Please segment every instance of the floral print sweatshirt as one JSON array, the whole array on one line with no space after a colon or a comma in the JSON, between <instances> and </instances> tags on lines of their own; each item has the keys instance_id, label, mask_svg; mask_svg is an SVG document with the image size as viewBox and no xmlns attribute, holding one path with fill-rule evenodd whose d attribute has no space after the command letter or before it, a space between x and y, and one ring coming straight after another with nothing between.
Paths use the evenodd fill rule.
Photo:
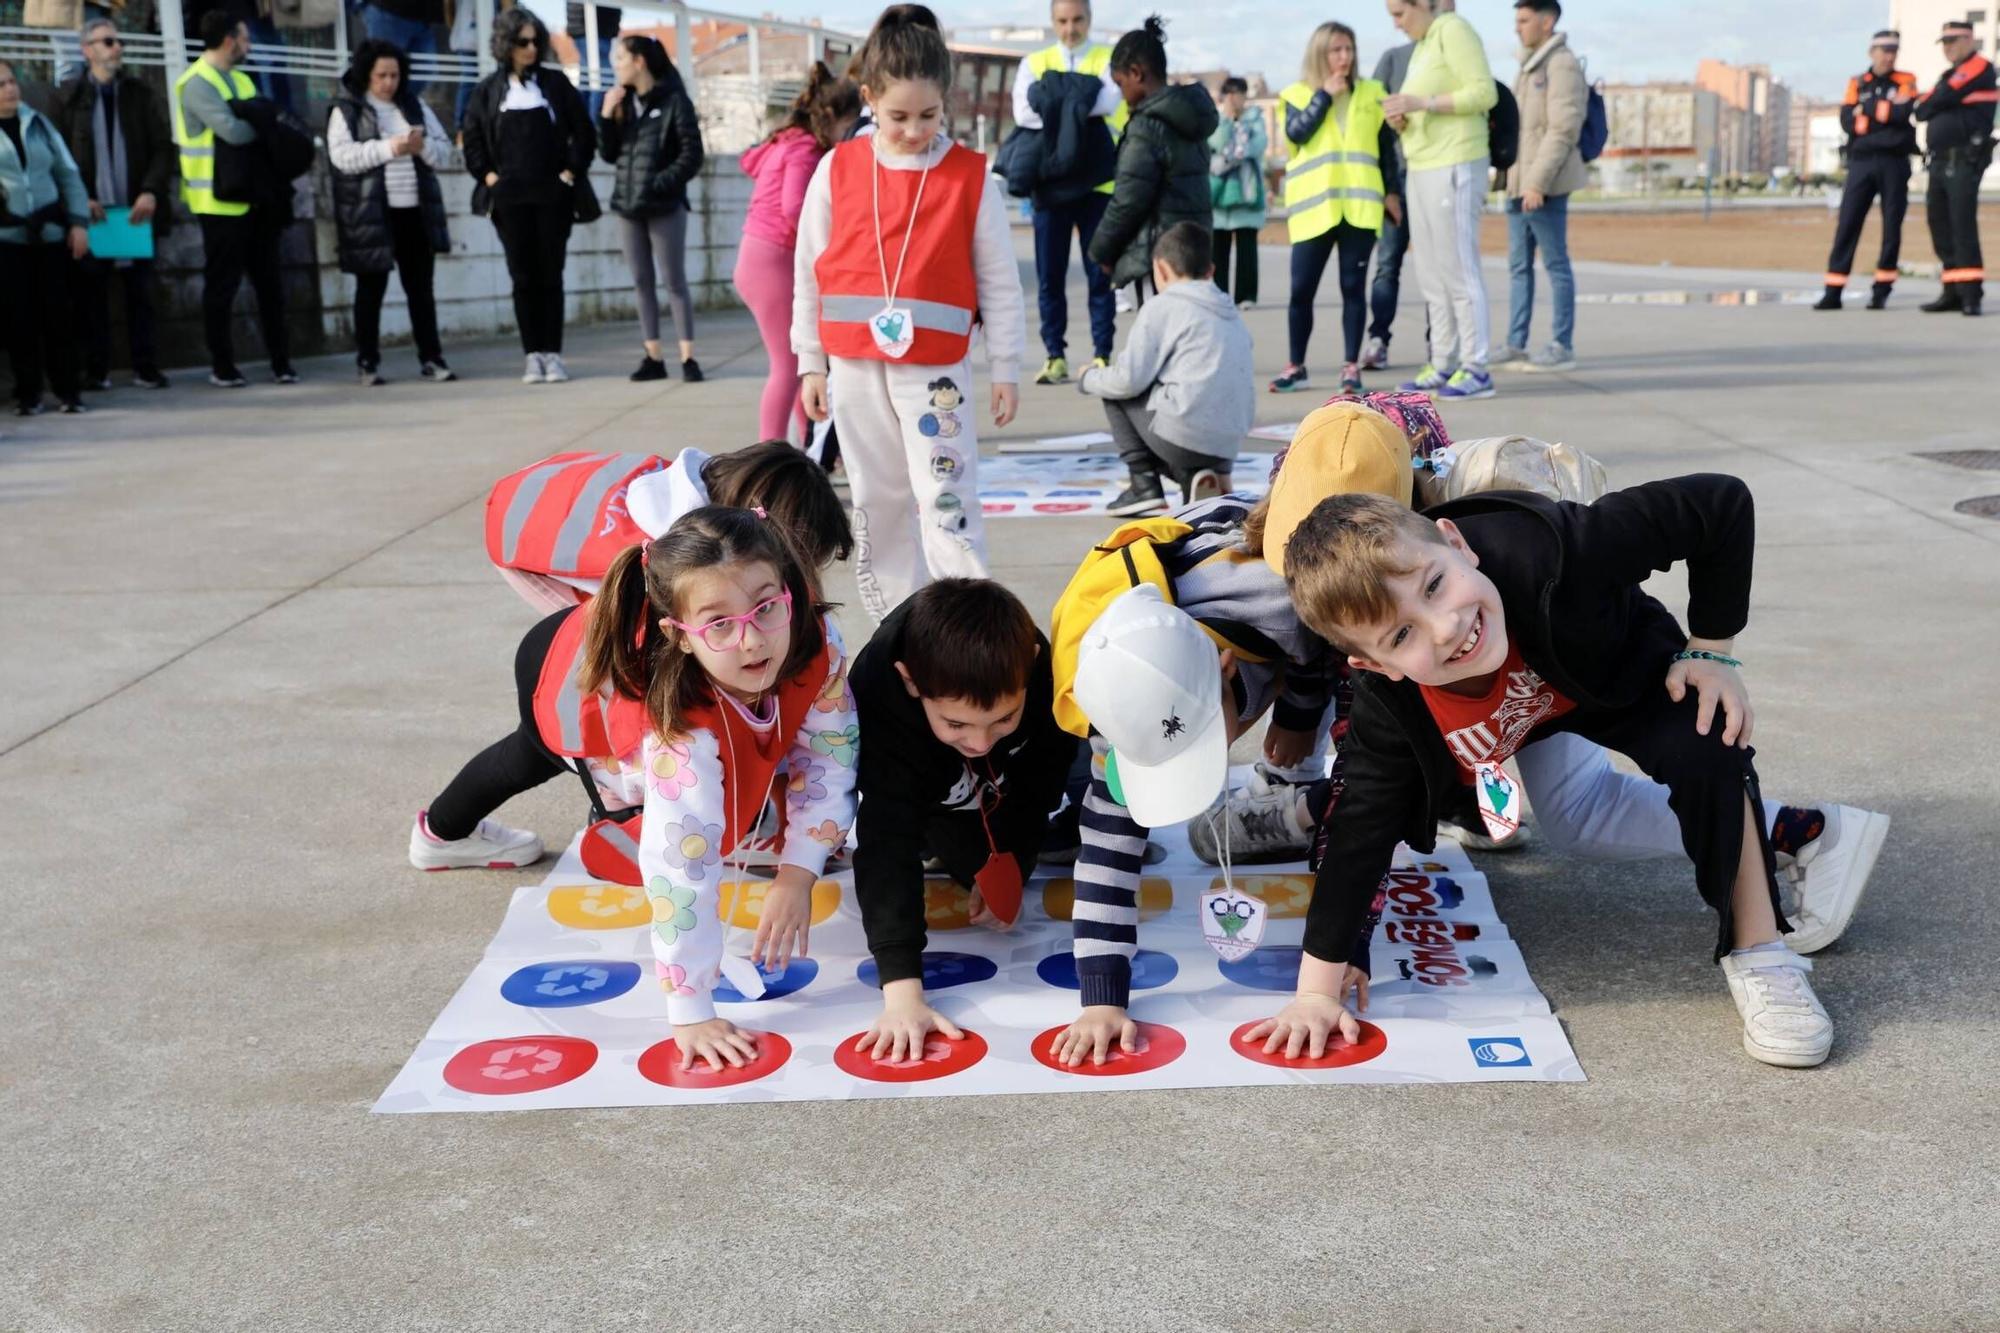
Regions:
<instances>
[{"instance_id":1,"label":"floral print sweatshirt","mask_svg":"<svg viewBox=\"0 0 2000 1333\"><path fill-rule=\"evenodd\" d=\"M730 748L746 758L752 747L785 746L772 796L785 800L781 863L819 875L833 851L843 843L854 818L859 732L844 653L835 648L826 684L791 738L777 736L778 714L774 695L763 718L724 696L732 733L728 740L702 728L670 741L649 737L643 749L644 803L638 863L653 909L652 941L658 976L666 992L669 1021L679 1026L715 1018L712 994L720 975L725 933L719 913L720 886L739 877L727 862L725 792Z\"/></svg>"}]
</instances>

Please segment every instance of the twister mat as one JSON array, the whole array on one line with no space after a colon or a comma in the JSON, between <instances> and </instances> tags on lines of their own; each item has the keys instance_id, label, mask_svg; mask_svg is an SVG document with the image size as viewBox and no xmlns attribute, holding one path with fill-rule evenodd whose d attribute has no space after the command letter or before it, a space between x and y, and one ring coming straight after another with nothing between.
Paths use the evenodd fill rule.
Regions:
<instances>
[{"instance_id":1,"label":"twister mat","mask_svg":"<svg viewBox=\"0 0 2000 1333\"><path fill-rule=\"evenodd\" d=\"M1129 479L1125 468L1114 453L1095 454L1008 454L980 459L977 482L984 515L990 519L1107 514L1107 506L1126 486ZM1233 491L1260 496L1267 488L1271 455L1246 452L1238 457L1232 479Z\"/></svg>"},{"instance_id":2,"label":"twister mat","mask_svg":"<svg viewBox=\"0 0 2000 1333\"><path fill-rule=\"evenodd\" d=\"M1456 844L1442 841L1435 856L1401 855L1372 951L1372 993L1360 1040L1313 1060L1265 1056L1240 1033L1280 1009L1295 986L1310 878L1302 865L1253 868L1236 876L1237 886L1266 898L1271 916L1263 945L1238 962L1223 962L1203 941L1195 912L1220 873L1196 860L1179 828L1154 833L1166 855L1144 875L1131 1015L1142 1024L1139 1051L1075 1071L1048 1062L1051 1040L1077 1013L1078 992L1068 920L1074 887L1066 874L1040 874L1027 888L1021 920L1005 935L969 925L967 893L942 879L927 883L930 940L923 966L931 1003L968 1034L960 1043L933 1036L920 1059L881 1063L848 1049L881 1011L849 872L824 878L814 892L811 956L766 976L766 995L753 1003L724 984L718 1012L761 1035L759 1060L739 1071L681 1073L651 960L651 908L643 890L591 881L571 846L542 885L517 889L496 938L373 1109L395 1113L1303 1084L1583 1080L1581 1066L1496 912L1487 884ZM733 952L747 953L766 883L724 884L721 903Z\"/></svg>"}]
</instances>

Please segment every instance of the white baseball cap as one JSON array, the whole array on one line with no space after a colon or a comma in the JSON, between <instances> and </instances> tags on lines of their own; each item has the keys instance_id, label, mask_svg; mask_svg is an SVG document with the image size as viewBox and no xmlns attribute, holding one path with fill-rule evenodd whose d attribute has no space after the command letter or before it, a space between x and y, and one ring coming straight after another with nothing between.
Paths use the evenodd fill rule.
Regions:
<instances>
[{"instance_id":1,"label":"white baseball cap","mask_svg":"<svg viewBox=\"0 0 2000 1333\"><path fill-rule=\"evenodd\" d=\"M1219 652L1213 640L1183 611L1164 602L1154 585L1141 585L1119 595L1100 614L1081 638L1074 689L1077 704L1113 749L1106 777L1137 823L1153 829L1189 819L1209 806L1226 781L1228 757Z\"/></svg>"}]
</instances>

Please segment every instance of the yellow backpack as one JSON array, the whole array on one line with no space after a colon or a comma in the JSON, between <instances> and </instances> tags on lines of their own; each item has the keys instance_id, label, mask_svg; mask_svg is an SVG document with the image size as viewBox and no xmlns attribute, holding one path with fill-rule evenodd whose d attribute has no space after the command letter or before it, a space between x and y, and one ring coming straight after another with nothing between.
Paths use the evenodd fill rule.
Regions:
<instances>
[{"instance_id":1,"label":"yellow backpack","mask_svg":"<svg viewBox=\"0 0 2000 1333\"><path fill-rule=\"evenodd\" d=\"M1085 633L1112 600L1134 587L1147 583L1158 589L1165 604L1175 605L1175 590L1156 548L1192 534L1192 527L1177 518L1162 516L1125 522L1088 553L1056 603L1051 616L1051 660L1055 691L1053 713L1060 727L1079 737L1088 737L1091 723L1073 698L1080 645Z\"/></svg>"}]
</instances>

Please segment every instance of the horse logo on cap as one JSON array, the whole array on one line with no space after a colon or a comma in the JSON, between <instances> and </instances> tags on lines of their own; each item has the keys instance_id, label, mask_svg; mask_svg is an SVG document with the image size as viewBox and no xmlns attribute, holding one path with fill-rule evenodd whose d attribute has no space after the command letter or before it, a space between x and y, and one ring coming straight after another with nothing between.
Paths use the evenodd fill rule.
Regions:
<instances>
[{"instance_id":1,"label":"horse logo on cap","mask_svg":"<svg viewBox=\"0 0 2000 1333\"><path fill-rule=\"evenodd\" d=\"M1163 738L1170 740L1180 735L1185 729L1184 724L1176 713L1171 715L1162 721Z\"/></svg>"}]
</instances>

